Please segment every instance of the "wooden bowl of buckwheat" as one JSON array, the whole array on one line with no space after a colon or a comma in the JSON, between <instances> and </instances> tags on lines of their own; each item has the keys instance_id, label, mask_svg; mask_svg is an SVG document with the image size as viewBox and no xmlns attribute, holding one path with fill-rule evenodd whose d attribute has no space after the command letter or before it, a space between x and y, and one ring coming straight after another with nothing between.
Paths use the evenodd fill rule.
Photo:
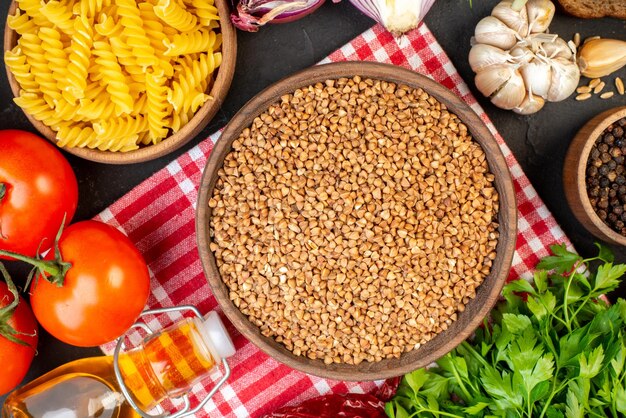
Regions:
<instances>
[{"instance_id":1,"label":"wooden bowl of buckwheat","mask_svg":"<svg viewBox=\"0 0 626 418\"><path fill-rule=\"evenodd\" d=\"M355 62L316 66L289 77L268 88L247 103L228 124L212 152L201 180L196 223L199 252L208 281L223 311L238 330L268 355L298 370L326 378L359 381L398 376L431 363L470 336L494 304L508 275L515 247L517 216L514 189L506 162L495 139L477 115L448 89L410 70L383 64Z\"/></svg>"}]
</instances>

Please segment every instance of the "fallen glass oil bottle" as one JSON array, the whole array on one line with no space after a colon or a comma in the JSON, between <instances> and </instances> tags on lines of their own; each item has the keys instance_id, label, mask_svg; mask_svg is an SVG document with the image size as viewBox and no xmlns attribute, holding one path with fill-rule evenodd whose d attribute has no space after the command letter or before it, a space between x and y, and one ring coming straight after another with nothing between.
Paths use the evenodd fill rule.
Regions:
<instances>
[{"instance_id":1,"label":"fallen glass oil bottle","mask_svg":"<svg viewBox=\"0 0 626 418\"><path fill-rule=\"evenodd\" d=\"M169 417L183 417L197 412L230 376L230 370L226 359L235 353L234 346L224 326L216 312L211 312L203 318L195 307L179 307L146 311L143 315L184 310L192 310L196 316L192 318L185 318L164 330L154 333L141 321L132 327L142 328L148 335L137 347L125 350L124 335L118 342L114 355L77 360L62 366L42 376L10 394L6 400L2 410L2 418L128 418L157 416L164 417L168 414L153 415L147 412L158 408L163 401L178 398L183 398L184 406ZM187 394L195 384L206 379L221 363L223 367L222 376L200 403L191 409Z\"/></svg>"}]
</instances>

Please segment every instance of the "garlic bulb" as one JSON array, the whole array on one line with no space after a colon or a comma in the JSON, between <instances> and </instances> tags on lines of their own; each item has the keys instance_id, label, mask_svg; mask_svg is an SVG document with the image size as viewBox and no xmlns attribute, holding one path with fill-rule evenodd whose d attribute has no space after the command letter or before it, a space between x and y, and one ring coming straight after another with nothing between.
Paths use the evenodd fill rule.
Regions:
<instances>
[{"instance_id":1,"label":"garlic bulb","mask_svg":"<svg viewBox=\"0 0 626 418\"><path fill-rule=\"evenodd\" d=\"M520 114L531 114L541 109L547 101L560 101L571 95L577 87L580 75L575 59L575 49L557 35L546 33L554 15L555 5L549 0L503 0L492 10L492 15L481 20L476 27L473 46L469 56L470 65L476 74L475 83L480 92L490 98L493 104L504 109L511 109Z\"/></svg>"}]
</instances>

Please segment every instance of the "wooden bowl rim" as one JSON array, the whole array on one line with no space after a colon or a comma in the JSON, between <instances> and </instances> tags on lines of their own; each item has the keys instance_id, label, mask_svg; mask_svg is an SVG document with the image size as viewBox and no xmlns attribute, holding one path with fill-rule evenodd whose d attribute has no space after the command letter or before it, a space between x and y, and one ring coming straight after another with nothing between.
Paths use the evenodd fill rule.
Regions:
<instances>
[{"instance_id":1,"label":"wooden bowl rim","mask_svg":"<svg viewBox=\"0 0 626 418\"><path fill-rule=\"evenodd\" d=\"M84 159L96 162L110 164L127 164L144 162L162 157L180 148L196 137L209 123L223 104L233 79L235 69L237 53L236 31L230 20L230 11L226 0L215 0L220 19L220 30L222 34L222 62L217 71L217 76L208 94L213 97L200 107L189 122L177 132L172 134L157 144L141 147L136 150L123 153L86 148L59 147L69 153ZM8 12L4 35L4 51L10 50L16 45L18 37L16 32L8 26L8 17L14 15L17 5L16 1L12 0ZM56 133L46 125L24 112L27 118L40 134L56 145ZM14 97L18 96L20 88L14 76L5 64L7 77Z\"/></svg>"},{"instance_id":2,"label":"wooden bowl rim","mask_svg":"<svg viewBox=\"0 0 626 418\"><path fill-rule=\"evenodd\" d=\"M593 146L607 127L619 119L626 117L626 106L606 110L588 121L578 132L568 150L568 152L565 159L576 158L576 184L578 197L581 204L588 219L599 231L590 231L595 232L595 236L599 232L605 236L598 236L598 238L607 239L613 243L624 246L626 246L626 237L615 231L601 220L591 205L586 186L586 169L591 150ZM569 155L570 151L574 152L574 144L578 144L581 142L585 142L578 157ZM589 134L585 134L586 130L593 128Z\"/></svg>"},{"instance_id":3,"label":"wooden bowl rim","mask_svg":"<svg viewBox=\"0 0 626 418\"><path fill-rule=\"evenodd\" d=\"M204 271L212 291L226 316L243 335L264 352L278 361L303 372L326 378L350 381L376 380L398 376L428 365L448 352L472 334L499 298L503 286L508 276L514 253L517 234L517 209L513 184L505 158L496 140L476 113L451 91L432 80L413 71L392 65L368 62L343 62L315 66L296 73L268 87L249 101L228 123L210 155L201 180L197 203L196 226L198 248ZM258 328L234 306L228 295L228 289L220 277L213 254L209 249L210 238L209 229L210 209L207 204L215 182L217 171L223 164L223 159L242 130L250 125L246 120L251 120L264 111L283 94L292 92L297 88L329 79L336 79L355 75L394 82L421 88L443 103L466 124L473 137L484 150L492 173L502 169L495 181L499 196L499 236L496 258L493 263L491 272L477 289L476 296L446 331L442 332L418 349L402 354L399 359L390 359L372 363L364 362L358 365L339 364L325 365L322 360L312 360L305 357L296 356L271 338L262 336ZM492 284L489 289L484 288L486 283Z\"/></svg>"}]
</instances>

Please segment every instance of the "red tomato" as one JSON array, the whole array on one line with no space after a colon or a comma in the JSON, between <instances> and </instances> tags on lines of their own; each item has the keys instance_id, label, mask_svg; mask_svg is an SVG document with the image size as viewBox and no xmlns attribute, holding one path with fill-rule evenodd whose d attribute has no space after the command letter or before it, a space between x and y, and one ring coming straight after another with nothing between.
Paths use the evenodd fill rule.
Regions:
<instances>
[{"instance_id":1,"label":"red tomato","mask_svg":"<svg viewBox=\"0 0 626 418\"><path fill-rule=\"evenodd\" d=\"M63 232L59 241L59 247L62 260L71 264L59 286L41 277L33 282L31 289L31 302L35 316L44 329L56 338L71 345L86 347L100 345L116 339L128 329L138 317L146 304L150 289L148 269L142 256L129 239L117 229L97 221L83 221L69 226ZM48 254L47 258L53 258L54 254Z\"/></svg>"},{"instance_id":2,"label":"red tomato","mask_svg":"<svg viewBox=\"0 0 626 418\"><path fill-rule=\"evenodd\" d=\"M0 249L6 250L30 256L34 256L41 243L41 251L50 248L65 216L68 224L72 218L77 207L78 191L76 178L69 164L55 147L47 141L31 133L17 130L2 130L0 134Z\"/></svg>"},{"instance_id":3,"label":"red tomato","mask_svg":"<svg viewBox=\"0 0 626 418\"><path fill-rule=\"evenodd\" d=\"M19 301L16 307L8 311L4 311L15 299L16 295L12 294L6 283L0 281L0 359L2 359L2 371L0 375L0 395L7 393L15 387L22 381L28 370L35 354L38 340L37 329L37 324L31 310L23 298L19 296ZM6 337L6 332L10 333L13 337L23 341L26 345L15 342ZM10 329L17 331L13 334Z\"/></svg>"}]
</instances>

